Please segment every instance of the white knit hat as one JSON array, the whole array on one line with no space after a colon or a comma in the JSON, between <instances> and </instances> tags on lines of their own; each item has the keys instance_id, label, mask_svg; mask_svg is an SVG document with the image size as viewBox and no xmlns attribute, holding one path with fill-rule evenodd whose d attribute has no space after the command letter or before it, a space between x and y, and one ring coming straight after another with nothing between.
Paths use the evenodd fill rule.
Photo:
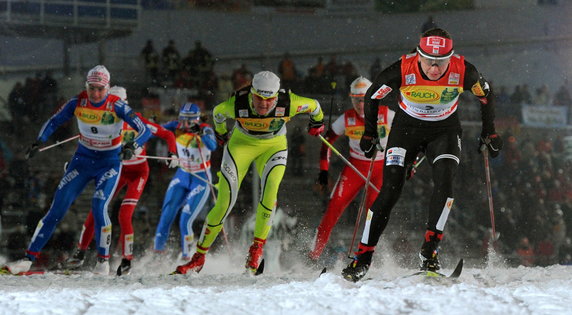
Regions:
<instances>
[{"instance_id":1,"label":"white knit hat","mask_svg":"<svg viewBox=\"0 0 572 315\"><path fill-rule=\"evenodd\" d=\"M278 76L272 72L268 71L261 71L254 75L252 82L251 92L265 99L275 97L280 89L280 80Z\"/></svg>"},{"instance_id":2,"label":"white knit hat","mask_svg":"<svg viewBox=\"0 0 572 315\"><path fill-rule=\"evenodd\" d=\"M102 65L97 65L88 72L86 80L86 84L103 86L109 88L110 76L110 74L106 67Z\"/></svg>"},{"instance_id":3,"label":"white knit hat","mask_svg":"<svg viewBox=\"0 0 572 315\"><path fill-rule=\"evenodd\" d=\"M117 96L123 101L127 101L127 97L126 90L124 87L118 86L114 86L109 89L109 94L111 94Z\"/></svg>"}]
</instances>

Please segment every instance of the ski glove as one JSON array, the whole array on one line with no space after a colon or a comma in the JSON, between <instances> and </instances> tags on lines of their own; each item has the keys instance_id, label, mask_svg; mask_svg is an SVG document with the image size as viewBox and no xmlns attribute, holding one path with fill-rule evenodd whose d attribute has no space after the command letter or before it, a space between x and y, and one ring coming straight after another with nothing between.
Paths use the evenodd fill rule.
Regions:
<instances>
[{"instance_id":1,"label":"ski glove","mask_svg":"<svg viewBox=\"0 0 572 315\"><path fill-rule=\"evenodd\" d=\"M124 144L119 155L120 159L123 160L128 160L132 159L135 155L139 154L142 150L140 150L135 142L129 142L125 144Z\"/></svg>"},{"instance_id":2,"label":"ski glove","mask_svg":"<svg viewBox=\"0 0 572 315\"><path fill-rule=\"evenodd\" d=\"M479 139L479 152L483 152L487 148L492 158L496 158L499 154L503 147L503 143L502 139L498 134L494 133L486 136L481 135Z\"/></svg>"},{"instance_id":3,"label":"ski glove","mask_svg":"<svg viewBox=\"0 0 572 315\"><path fill-rule=\"evenodd\" d=\"M197 123L192 123L189 128L189 131L192 133L196 133L196 134L200 133L201 129L199 124Z\"/></svg>"},{"instance_id":4,"label":"ski glove","mask_svg":"<svg viewBox=\"0 0 572 315\"><path fill-rule=\"evenodd\" d=\"M175 168L179 166L179 159L177 154L172 152L169 152L169 157L171 158L170 160L166 160L166 163L169 168Z\"/></svg>"},{"instance_id":5,"label":"ski glove","mask_svg":"<svg viewBox=\"0 0 572 315\"><path fill-rule=\"evenodd\" d=\"M324 131L324 127L323 120L318 121L314 121L311 117L310 120L308 127L308 133L313 136L318 136Z\"/></svg>"},{"instance_id":6,"label":"ski glove","mask_svg":"<svg viewBox=\"0 0 572 315\"><path fill-rule=\"evenodd\" d=\"M26 153L25 158L28 159L32 158L39 150L39 144L37 141L32 144L31 145L28 149Z\"/></svg>"},{"instance_id":7,"label":"ski glove","mask_svg":"<svg viewBox=\"0 0 572 315\"><path fill-rule=\"evenodd\" d=\"M229 138L229 137L228 133L223 134L219 134L219 133L215 131L215 137L218 145L222 147L228 142Z\"/></svg>"},{"instance_id":8,"label":"ski glove","mask_svg":"<svg viewBox=\"0 0 572 315\"><path fill-rule=\"evenodd\" d=\"M328 170L320 170L317 183L321 186L322 190L327 191L328 187L328 179L329 177Z\"/></svg>"},{"instance_id":9,"label":"ski glove","mask_svg":"<svg viewBox=\"0 0 572 315\"><path fill-rule=\"evenodd\" d=\"M379 138L365 135L363 135L360 140L360 149L363 151L366 158L372 158L374 155L376 148L381 152L385 151L384 150L379 143L378 139Z\"/></svg>"}]
</instances>

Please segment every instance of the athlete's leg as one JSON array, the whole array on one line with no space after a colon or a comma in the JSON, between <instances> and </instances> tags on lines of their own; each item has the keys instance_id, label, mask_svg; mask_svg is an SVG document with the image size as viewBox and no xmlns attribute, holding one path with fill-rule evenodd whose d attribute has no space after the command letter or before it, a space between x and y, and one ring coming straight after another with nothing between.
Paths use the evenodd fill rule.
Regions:
<instances>
[{"instance_id":1,"label":"athlete's leg","mask_svg":"<svg viewBox=\"0 0 572 315\"><path fill-rule=\"evenodd\" d=\"M182 211L179 224L181 235L181 241L182 255L183 259L187 259L192 251L192 245L194 238L194 233L192 227L194 221L205 205L210 195L210 190L206 183L196 178L192 178L190 191L187 196L185 204ZM209 176L204 172L197 172L196 175L208 180ZM206 171L210 173L210 170Z\"/></svg>"},{"instance_id":2,"label":"athlete's leg","mask_svg":"<svg viewBox=\"0 0 572 315\"><path fill-rule=\"evenodd\" d=\"M352 169L346 166L344 167L332 192L330 201L318 227L316 237L314 248L310 254L310 258L316 260L320 257L328 241L332 231L342 214L350 203L356 196L365 183ZM357 163L354 158L351 162L362 174L368 171L369 162L361 163Z\"/></svg>"},{"instance_id":3,"label":"athlete's leg","mask_svg":"<svg viewBox=\"0 0 572 315\"><path fill-rule=\"evenodd\" d=\"M182 206L189 191L188 187L191 175L180 169L179 169L174 177L171 181L168 188L163 202L160 219L156 229L155 239L154 240L154 251L164 251L165 247L170 231L171 226L174 221L179 210Z\"/></svg>"},{"instance_id":4,"label":"athlete's leg","mask_svg":"<svg viewBox=\"0 0 572 315\"><path fill-rule=\"evenodd\" d=\"M111 240L111 231L112 225L108 213L108 207L117 187L122 166L120 161L111 160L98 162L102 165L96 165L99 171L97 176L95 178L95 191L92 200L92 213L94 217L95 227L96 249L97 247L98 257L109 258L109 251Z\"/></svg>"},{"instance_id":5,"label":"athlete's leg","mask_svg":"<svg viewBox=\"0 0 572 315\"><path fill-rule=\"evenodd\" d=\"M94 220L93 215L91 209L83 224L78 245L79 250L86 250L93 239L94 235ZM122 170L120 178L114 196L126 185L127 181L124 176L124 170Z\"/></svg>"},{"instance_id":6,"label":"athlete's leg","mask_svg":"<svg viewBox=\"0 0 572 315\"><path fill-rule=\"evenodd\" d=\"M126 175L127 185L127 189L119 211L120 236L119 240L121 243L122 253L122 257L129 260L133 259L133 252L134 232L132 222L132 217L136 206L141 196L147 181L149 173L149 169L147 161L139 164L123 166L124 168L122 174Z\"/></svg>"},{"instance_id":7,"label":"athlete's leg","mask_svg":"<svg viewBox=\"0 0 572 315\"><path fill-rule=\"evenodd\" d=\"M443 236L443 231L454 201L453 194L453 184L457 168L460 161L460 130L458 133L452 132L443 134L428 144L427 149L427 156L430 160L432 168L434 187L429 207L427 222L427 229L421 251L423 256L429 258L436 251Z\"/></svg>"},{"instance_id":8,"label":"athlete's leg","mask_svg":"<svg viewBox=\"0 0 572 315\"><path fill-rule=\"evenodd\" d=\"M209 212L202 230L200 238L197 244L197 252L202 254L206 253L222 229L224 221L232 209L236 201L240 185L252 162L263 150L259 144L259 139L254 139L235 131L225 147L221 164L221 174L219 177L217 199L214 206Z\"/></svg>"},{"instance_id":9,"label":"athlete's leg","mask_svg":"<svg viewBox=\"0 0 572 315\"><path fill-rule=\"evenodd\" d=\"M38 256L41 250L49 240L56 227L57 223L61 221L71 204L77 197L85 187L88 181L92 178L89 165L92 162L76 156L74 156L62 178L54 195L50 208L44 217L39 221L27 251L27 256L33 260ZM84 164L88 164L86 167Z\"/></svg>"},{"instance_id":10,"label":"athlete's leg","mask_svg":"<svg viewBox=\"0 0 572 315\"><path fill-rule=\"evenodd\" d=\"M279 136L265 142L264 145L267 151L255 160L257 170L260 177L261 189L261 195L259 203L257 207L255 228L254 233L254 241L265 242L272 225L272 221L273 213L276 208L278 190L286 169L287 157L287 144L285 136Z\"/></svg>"},{"instance_id":11,"label":"athlete's leg","mask_svg":"<svg viewBox=\"0 0 572 315\"><path fill-rule=\"evenodd\" d=\"M406 166L413 162L419 150L422 137L422 135L413 135L408 131L394 128L389 135L388 143L385 155L385 164L383 170L383 184L379 194L369 210L368 211L367 217L360 245L370 248L376 247L380 237L388 223L391 211L399 199L405 180Z\"/></svg>"}]
</instances>

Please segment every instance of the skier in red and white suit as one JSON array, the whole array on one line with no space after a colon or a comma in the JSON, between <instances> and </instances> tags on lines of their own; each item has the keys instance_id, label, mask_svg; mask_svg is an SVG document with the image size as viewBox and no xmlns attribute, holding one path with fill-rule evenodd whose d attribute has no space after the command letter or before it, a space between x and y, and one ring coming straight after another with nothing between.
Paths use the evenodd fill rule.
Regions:
<instances>
[{"instance_id":1,"label":"skier in red and white suit","mask_svg":"<svg viewBox=\"0 0 572 315\"><path fill-rule=\"evenodd\" d=\"M349 162L358 169L363 176L367 178L368 173L371 162L371 158L366 158L358 143L364 131L364 95L372 83L367 78L359 77L350 84L350 96L353 106L336 119L327 132L325 138L330 143L334 143L339 136L346 135L349 139L350 155ZM309 254L309 258L315 262L319 259L327 243L333 228L347 207L365 185L365 181L353 170L349 166L345 166L342 171L333 189L327 209L318 227L313 250ZM377 126L381 146L385 147L394 113L385 106L380 106L378 111ZM320 170L318 183L327 190L329 162L331 154L331 150L326 144L322 144L320 155ZM384 154L378 152L375 158L373 171L370 181L379 190L382 185ZM367 195L366 206L368 209L376 198L378 193L370 187Z\"/></svg>"},{"instance_id":2,"label":"skier in red and white suit","mask_svg":"<svg viewBox=\"0 0 572 315\"><path fill-rule=\"evenodd\" d=\"M131 159L122 161L122 168L115 195L124 187L127 187L119 212L120 235L120 239L122 250L122 261L117 271L117 275L122 275L129 273L133 256L133 248L134 234L132 222L132 215L146 184L149 173L149 166L146 158L134 156ZM65 267L70 268L78 268L83 264L85 257L85 253L94 236L94 219L91 210L84 223L78 247L74 253L65 263ZM159 125L151 122L143 117L139 112L135 114L142 120L153 135L163 139L168 143L169 155L173 159L168 162L169 167L173 168L178 166L177 151L175 138L173 133ZM122 143L133 141L138 133L132 128L128 124L124 123L122 134ZM115 86L110 89L110 94L118 96L127 103L127 99L126 90L122 87ZM136 153L143 156L147 155L144 145L141 151Z\"/></svg>"}]
</instances>

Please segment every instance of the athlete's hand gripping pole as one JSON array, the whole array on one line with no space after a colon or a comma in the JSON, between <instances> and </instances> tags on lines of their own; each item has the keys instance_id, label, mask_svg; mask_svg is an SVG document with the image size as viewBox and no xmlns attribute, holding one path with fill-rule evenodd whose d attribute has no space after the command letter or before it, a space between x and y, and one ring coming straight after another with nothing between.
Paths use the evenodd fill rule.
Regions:
<instances>
[{"instance_id":1,"label":"athlete's hand gripping pole","mask_svg":"<svg viewBox=\"0 0 572 315\"><path fill-rule=\"evenodd\" d=\"M208 180L211 185L209 185L211 193L213 200L213 202L216 202L216 195L212 184L212 180L208 171L207 170L207 166L206 161L202 153L200 137L197 145L200 157L207 176ZM229 252L229 254L231 254L230 249L228 238L228 236L224 228L224 222L221 230L225 244Z\"/></svg>"},{"instance_id":2,"label":"athlete's hand gripping pole","mask_svg":"<svg viewBox=\"0 0 572 315\"><path fill-rule=\"evenodd\" d=\"M352 164L331 144L322 136L320 135L317 137L328 146L331 150L333 152L349 167L359 175L369 186L370 187L378 193L379 193L379 189L368 180L367 179L356 167ZM376 155L374 154L372 158L373 159L375 159Z\"/></svg>"},{"instance_id":3,"label":"athlete's hand gripping pole","mask_svg":"<svg viewBox=\"0 0 572 315\"><path fill-rule=\"evenodd\" d=\"M356 222L354 228L351 244L348 250L348 258L353 258L353 251L356 235L360 224L361 218L366 206L368 192L370 185L370 180L373 172L375 161L376 155L375 148L372 156L370 164L366 181L366 185L364 186L364 190L359 210L356 218Z\"/></svg>"},{"instance_id":4,"label":"athlete's hand gripping pole","mask_svg":"<svg viewBox=\"0 0 572 315\"><path fill-rule=\"evenodd\" d=\"M81 135L76 135L61 141L57 141L56 143L40 148L39 147L38 143L36 142L29 148L26 154L26 159L32 158L35 154L37 152L42 152L55 147L61 145L65 143L79 138L80 136Z\"/></svg>"},{"instance_id":5,"label":"athlete's hand gripping pole","mask_svg":"<svg viewBox=\"0 0 572 315\"><path fill-rule=\"evenodd\" d=\"M492 189L490 173L490 169L488 155L488 150L483 147L482 152L484 162L485 174L486 186L490 215L492 231L491 239L494 243L498 238L496 233L495 222L494 209L493 202Z\"/></svg>"}]
</instances>

